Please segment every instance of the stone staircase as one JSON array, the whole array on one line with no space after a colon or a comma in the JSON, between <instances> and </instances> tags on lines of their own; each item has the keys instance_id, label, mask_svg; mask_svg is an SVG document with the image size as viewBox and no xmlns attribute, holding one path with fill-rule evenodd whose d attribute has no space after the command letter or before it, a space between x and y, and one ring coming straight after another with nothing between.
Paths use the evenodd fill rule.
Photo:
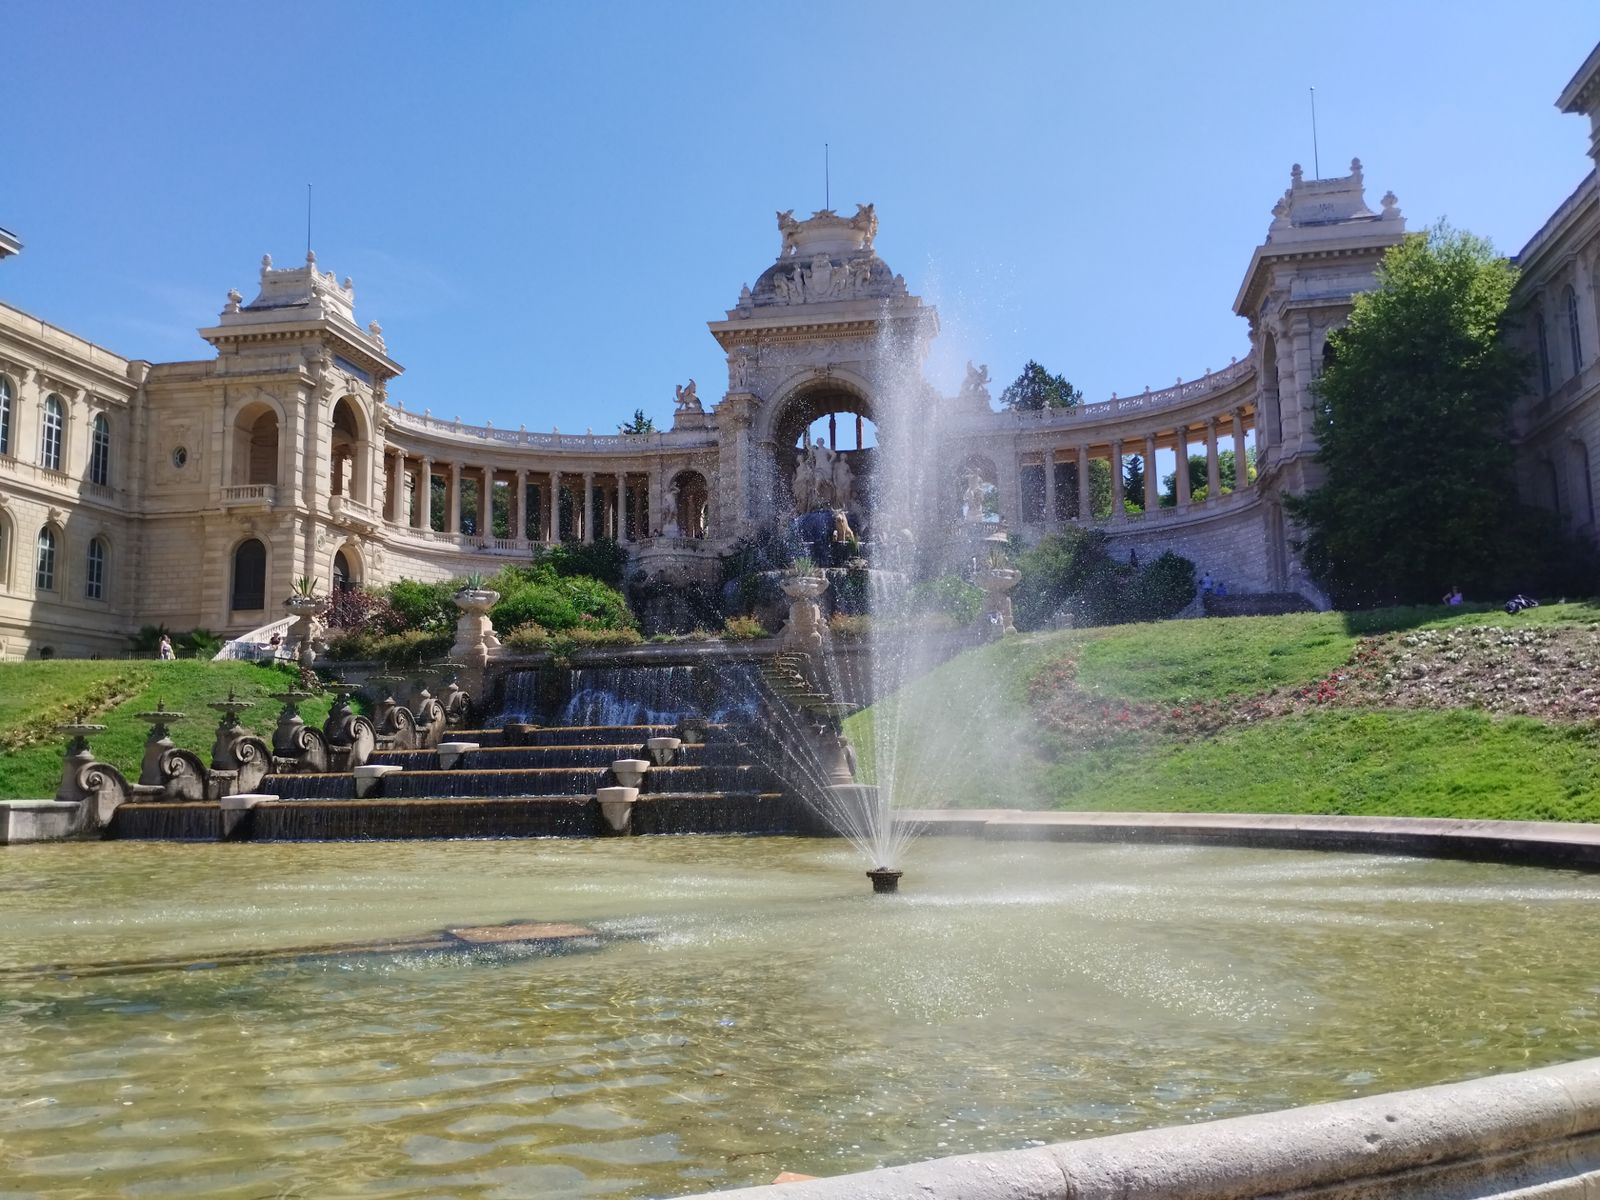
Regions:
<instances>
[{"instance_id":1,"label":"stone staircase","mask_svg":"<svg viewBox=\"0 0 1600 1200\"><path fill-rule=\"evenodd\" d=\"M754 754L744 730L682 721L678 726L648 725L545 727L527 725L452 731L453 741L431 750L377 750L359 771L270 775L261 781L260 792L277 798L226 811L217 803L144 803L121 806L113 816L108 837L187 840L316 840L483 837L594 836L609 832L596 797L598 789L617 783L611 765L619 760L648 758L647 739L688 735L665 765L652 764L642 781L630 824L633 834L811 832L815 824L808 811Z\"/></svg>"}]
</instances>

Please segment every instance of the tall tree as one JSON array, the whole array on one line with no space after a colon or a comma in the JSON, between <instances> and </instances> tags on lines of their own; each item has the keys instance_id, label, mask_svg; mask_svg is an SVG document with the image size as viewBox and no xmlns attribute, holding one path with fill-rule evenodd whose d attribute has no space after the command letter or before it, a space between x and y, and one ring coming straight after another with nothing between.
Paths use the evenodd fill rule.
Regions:
<instances>
[{"instance_id":1,"label":"tall tree","mask_svg":"<svg viewBox=\"0 0 1600 1200\"><path fill-rule=\"evenodd\" d=\"M1141 455L1130 455L1124 460L1123 475L1124 506L1133 506L1142 509L1145 502L1145 464Z\"/></svg>"},{"instance_id":2,"label":"tall tree","mask_svg":"<svg viewBox=\"0 0 1600 1200\"><path fill-rule=\"evenodd\" d=\"M1048 408L1073 408L1082 401L1082 393L1060 374L1052 375L1036 361L1029 360L1016 380L1002 391L1000 399L1004 408L1011 410L1036 411Z\"/></svg>"},{"instance_id":3,"label":"tall tree","mask_svg":"<svg viewBox=\"0 0 1600 1200\"><path fill-rule=\"evenodd\" d=\"M1443 225L1409 237L1386 253L1375 290L1357 297L1347 326L1330 334L1331 355L1316 389L1315 425L1326 482L1288 505L1304 534L1303 553L1307 566L1340 605L1432 601L1456 583L1470 590L1499 586L1508 563L1527 560L1505 518L1516 507L1508 413L1526 371L1526 359L1509 345L1502 330L1517 271L1485 240Z\"/></svg>"}]
</instances>

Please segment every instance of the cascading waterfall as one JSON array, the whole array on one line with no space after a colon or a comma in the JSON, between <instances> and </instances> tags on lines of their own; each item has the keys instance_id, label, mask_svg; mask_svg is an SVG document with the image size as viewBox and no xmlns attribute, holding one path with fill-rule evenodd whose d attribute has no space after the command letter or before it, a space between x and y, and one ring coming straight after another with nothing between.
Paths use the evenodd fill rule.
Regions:
<instances>
[{"instance_id":1,"label":"cascading waterfall","mask_svg":"<svg viewBox=\"0 0 1600 1200\"><path fill-rule=\"evenodd\" d=\"M696 666L663 667L577 668L569 672L568 699L554 723L571 726L672 725L686 715L702 716L717 724L753 715L753 678L747 667L711 672Z\"/></svg>"}]
</instances>

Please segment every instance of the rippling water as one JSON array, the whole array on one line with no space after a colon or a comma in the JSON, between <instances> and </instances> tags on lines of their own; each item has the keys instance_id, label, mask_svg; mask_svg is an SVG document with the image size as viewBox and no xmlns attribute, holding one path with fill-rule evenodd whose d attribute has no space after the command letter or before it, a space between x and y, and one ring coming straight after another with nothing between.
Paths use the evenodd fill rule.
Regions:
<instances>
[{"instance_id":1,"label":"rippling water","mask_svg":"<svg viewBox=\"0 0 1600 1200\"><path fill-rule=\"evenodd\" d=\"M1585 950L1600 932L1600 879L1560 872L1390 858L1174 847L1036 846L926 840L913 847L902 898L871 898L857 858L841 844L793 839L656 838L623 840L212 846L111 843L5 848L0 858L0 1197L426 1197L663 1196L766 1181L783 1168L825 1175L919 1158L1253 1112L1597 1054L1600 981ZM256 949L397 938L516 919L584 922L601 935L585 949L552 957L499 952L333 955L207 968L208 959ZM180 965L144 973L20 975L27 965L161 958Z\"/></svg>"}]
</instances>

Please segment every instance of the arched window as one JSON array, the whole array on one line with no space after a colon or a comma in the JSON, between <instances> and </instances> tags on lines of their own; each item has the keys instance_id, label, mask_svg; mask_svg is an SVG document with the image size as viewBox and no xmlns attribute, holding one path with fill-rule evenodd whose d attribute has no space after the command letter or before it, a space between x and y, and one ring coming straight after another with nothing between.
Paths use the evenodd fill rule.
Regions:
<instances>
[{"instance_id":1,"label":"arched window","mask_svg":"<svg viewBox=\"0 0 1600 1200\"><path fill-rule=\"evenodd\" d=\"M237 547L234 554L231 608L237 611L259 611L265 608L266 548L259 539L247 539Z\"/></svg>"},{"instance_id":2,"label":"arched window","mask_svg":"<svg viewBox=\"0 0 1600 1200\"><path fill-rule=\"evenodd\" d=\"M89 474L90 483L105 486L109 485L111 444L108 420L104 414L96 414L93 422Z\"/></svg>"},{"instance_id":3,"label":"arched window","mask_svg":"<svg viewBox=\"0 0 1600 1200\"><path fill-rule=\"evenodd\" d=\"M335 593L340 593L350 590L355 586L350 561L345 551L341 549L335 555L333 562L333 584Z\"/></svg>"},{"instance_id":4,"label":"arched window","mask_svg":"<svg viewBox=\"0 0 1600 1200\"><path fill-rule=\"evenodd\" d=\"M1575 489L1581 498L1586 516L1586 523L1593 525L1596 518L1590 455L1586 444L1581 441L1574 441L1574 460L1573 465L1581 481L1581 489Z\"/></svg>"},{"instance_id":5,"label":"arched window","mask_svg":"<svg viewBox=\"0 0 1600 1200\"><path fill-rule=\"evenodd\" d=\"M64 408L60 396L52 394L46 398L42 416L39 461L40 467L59 472L62 468L62 455L64 420Z\"/></svg>"},{"instance_id":6,"label":"arched window","mask_svg":"<svg viewBox=\"0 0 1600 1200\"><path fill-rule=\"evenodd\" d=\"M56 586L56 559L57 541L55 533L49 526L41 527L38 535L37 546L36 589L42 591L54 591Z\"/></svg>"},{"instance_id":7,"label":"arched window","mask_svg":"<svg viewBox=\"0 0 1600 1200\"><path fill-rule=\"evenodd\" d=\"M1540 370L1542 394L1548 396L1551 390L1551 373L1546 322L1543 313L1541 312L1536 315L1537 350Z\"/></svg>"},{"instance_id":8,"label":"arched window","mask_svg":"<svg viewBox=\"0 0 1600 1200\"><path fill-rule=\"evenodd\" d=\"M11 557L13 539L11 522L6 515L0 512L0 589L9 590Z\"/></svg>"},{"instance_id":9,"label":"arched window","mask_svg":"<svg viewBox=\"0 0 1600 1200\"><path fill-rule=\"evenodd\" d=\"M103 600L105 595L105 573L107 556L105 540L96 536L88 544L85 583L85 598L92 600Z\"/></svg>"},{"instance_id":10,"label":"arched window","mask_svg":"<svg viewBox=\"0 0 1600 1200\"><path fill-rule=\"evenodd\" d=\"M12 400L13 392L10 380L0 375L0 455L11 455Z\"/></svg>"},{"instance_id":11,"label":"arched window","mask_svg":"<svg viewBox=\"0 0 1600 1200\"><path fill-rule=\"evenodd\" d=\"M1582 371L1582 363L1581 330L1577 296L1575 291L1570 285L1566 290L1566 304L1572 371L1575 376Z\"/></svg>"}]
</instances>

